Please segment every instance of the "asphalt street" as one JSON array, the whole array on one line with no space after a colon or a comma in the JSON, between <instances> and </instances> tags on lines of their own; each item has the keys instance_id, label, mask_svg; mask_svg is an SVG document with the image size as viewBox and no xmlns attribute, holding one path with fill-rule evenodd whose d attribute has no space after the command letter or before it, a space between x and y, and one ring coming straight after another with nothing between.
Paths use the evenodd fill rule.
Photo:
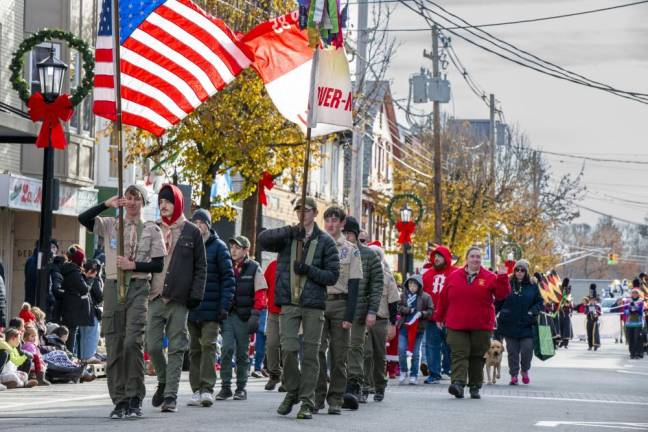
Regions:
<instances>
[{"instance_id":1,"label":"asphalt street","mask_svg":"<svg viewBox=\"0 0 648 432\"><path fill-rule=\"evenodd\" d=\"M447 393L447 382L437 385L399 385L394 381L390 382L385 400L380 403L371 402L354 412L346 411L340 416L316 415L312 421L295 420L296 409L286 417L278 416L275 411L284 394L264 391L265 379L250 379L248 400L216 402L212 408L194 408L185 406L191 395L186 375L183 375L177 413L162 413L150 406L150 396L155 388L155 378L147 377L148 396L144 405L145 418L134 420L109 420L107 416L111 407L104 378L83 384L66 384L0 392L0 430L28 432L119 431L212 431L216 430L293 431L420 431L424 430L459 431L583 431L595 429L612 430L648 430L648 358L629 361L626 347L606 340L601 350L589 353L584 344L576 342L567 350L560 350L555 357L545 362L534 359L530 385L509 386L505 360L500 383L484 387L482 400L456 400Z\"/></svg>"}]
</instances>

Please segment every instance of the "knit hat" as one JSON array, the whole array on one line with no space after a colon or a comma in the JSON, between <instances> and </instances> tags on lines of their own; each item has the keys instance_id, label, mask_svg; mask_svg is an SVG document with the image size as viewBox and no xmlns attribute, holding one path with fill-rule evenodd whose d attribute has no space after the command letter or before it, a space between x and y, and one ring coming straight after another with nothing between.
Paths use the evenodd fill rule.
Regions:
<instances>
[{"instance_id":1,"label":"knit hat","mask_svg":"<svg viewBox=\"0 0 648 432\"><path fill-rule=\"evenodd\" d=\"M162 187L158 194L158 203L161 199L165 199L171 203L175 204L175 199L173 190L169 187Z\"/></svg>"},{"instance_id":2,"label":"knit hat","mask_svg":"<svg viewBox=\"0 0 648 432\"><path fill-rule=\"evenodd\" d=\"M85 253L83 249L78 245L73 245L68 248L67 253L68 259L73 262L80 267L82 266L85 259Z\"/></svg>"},{"instance_id":3,"label":"knit hat","mask_svg":"<svg viewBox=\"0 0 648 432\"><path fill-rule=\"evenodd\" d=\"M528 275L529 271L529 266L530 266L528 261L524 259L521 259L517 261L515 265L515 268L521 268L525 269L525 270Z\"/></svg>"},{"instance_id":4,"label":"knit hat","mask_svg":"<svg viewBox=\"0 0 648 432\"><path fill-rule=\"evenodd\" d=\"M352 216L347 216L346 218L344 227L342 231L345 232L351 232L358 236L360 232L360 226L356 218Z\"/></svg>"},{"instance_id":5,"label":"knit hat","mask_svg":"<svg viewBox=\"0 0 648 432\"><path fill-rule=\"evenodd\" d=\"M204 222L206 225L210 226L211 224L211 217L210 212L206 210L201 208L198 208L193 214L191 218L192 222L200 221Z\"/></svg>"},{"instance_id":6,"label":"knit hat","mask_svg":"<svg viewBox=\"0 0 648 432\"><path fill-rule=\"evenodd\" d=\"M126 188L125 193L126 194L130 192L133 193L140 195L144 205L147 205L149 201L148 198L148 193L144 186L133 184L131 184Z\"/></svg>"}]
</instances>

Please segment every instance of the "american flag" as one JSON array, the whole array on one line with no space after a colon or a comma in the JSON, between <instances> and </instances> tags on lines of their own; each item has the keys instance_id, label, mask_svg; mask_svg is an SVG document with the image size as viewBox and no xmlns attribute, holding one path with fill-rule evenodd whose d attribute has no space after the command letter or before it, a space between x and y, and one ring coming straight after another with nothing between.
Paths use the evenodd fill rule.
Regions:
<instances>
[{"instance_id":1,"label":"american flag","mask_svg":"<svg viewBox=\"0 0 648 432\"><path fill-rule=\"evenodd\" d=\"M237 38L224 22L209 15L189 0L120 0L119 5L121 71L122 123L145 129L159 136L167 129L180 121L206 100L229 83L250 64L250 60L237 44ZM116 119L113 49L112 0L103 0L96 46L94 105L93 110L95 114L112 120Z\"/></svg>"}]
</instances>

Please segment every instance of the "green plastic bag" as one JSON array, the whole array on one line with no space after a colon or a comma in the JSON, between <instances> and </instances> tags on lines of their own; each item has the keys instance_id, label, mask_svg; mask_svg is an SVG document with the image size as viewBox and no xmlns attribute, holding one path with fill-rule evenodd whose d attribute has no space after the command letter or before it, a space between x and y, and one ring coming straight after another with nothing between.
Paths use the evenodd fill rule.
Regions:
<instances>
[{"instance_id":1,"label":"green plastic bag","mask_svg":"<svg viewBox=\"0 0 648 432\"><path fill-rule=\"evenodd\" d=\"M555 348L552 335L551 328L548 323L547 315L544 313L540 313L538 317L538 322L536 326L534 326L534 353L537 358L543 361L547 360L555 355Z\"/></svg>"}]
</instances>

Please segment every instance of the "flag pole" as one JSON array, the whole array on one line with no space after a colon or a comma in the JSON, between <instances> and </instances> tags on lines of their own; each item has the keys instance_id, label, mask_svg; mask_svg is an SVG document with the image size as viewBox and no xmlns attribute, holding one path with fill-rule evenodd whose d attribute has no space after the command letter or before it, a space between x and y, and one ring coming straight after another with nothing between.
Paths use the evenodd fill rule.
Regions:
<instances>
[{"instance_id":1,"label":"flag pole","mask_svg":"<svg viewBox=\"0 0 648 432\"><path fill-rule=\"evenodd\" d=\"M319 47L316 47L313 58L310 79L307 122L306 145L304 160L301 201L299 216L299 224L300 228L304 228L304 210L306 201L308 180L308 176L310 165L311 141L312 127L316 126L315 109L315 98L317 75L320 54ZM296 257L297 261L301 261L303 249L303 240L298 240L297 245Z\"/></svg>"},{"instance_id":2,"label":"flag pole","mask_svg":"<svg viewBox=\"0 0 648 432\"><path fill-rule=\"evenodd\" d=\"M116 105L116 117L113 129L114 137L117 148L118 180L118 195L121 199L124 195L123 176L123 146L122 133L123 129L122 118L121 89L120 48L120 31L119 8L119 0L113 0L113 35L114 39L113 46L114 72L115 103ZM118 206L118 256L124 256L124 210L122 206ZM118 298L120 303L125 303L126 289L124 285L124 272L118 268Z\"/></svg>"}]
</instances>

